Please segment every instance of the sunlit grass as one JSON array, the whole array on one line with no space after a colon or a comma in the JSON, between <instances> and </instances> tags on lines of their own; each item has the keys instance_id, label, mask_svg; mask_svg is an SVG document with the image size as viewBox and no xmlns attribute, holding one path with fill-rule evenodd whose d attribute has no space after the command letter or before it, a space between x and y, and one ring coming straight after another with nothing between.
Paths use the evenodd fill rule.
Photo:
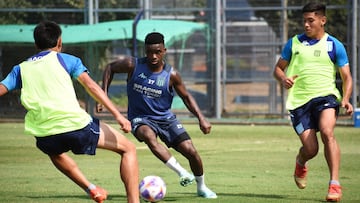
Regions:
<instances>
[{"instance_id":1,"label":"sunlit grass","mask_svg":"<svg viewBox=\"0 0 360 203\"><path fill-rule=\"evenodd\" d=\"M329 175L321 146L318 156L309 163L308 187L303 190L297 189L292 178L294 167L294 159L300 145L297 137L290 126L266 126L214 125L210 135L202 135L197 125L187 124L186 127L203 159L207 185L218 194L218 199L210 200L203 199L196 196L196 184L186 187L180 187L176 174L169 169L152 155L143 143L138 143L131 134L125 135L137 145L141 177L149 175L158 175L164 178L167 185L167 194L163 202L192 203L211 202L227 203L256 202L323 202L326 194ZM57 170L46 156L35 147L35 139L30 136L23 135L23 123L1 123L0 150L0 187L1 202L51 202L55 203L66 202L92 202L83 191ZM109 198L107 202L125 202L125 191L119 176L119 162L120 158L117 154L99 149L96 156L76 156L71 154L90 181L103 187L109 191ZM342 151L341 180L343 188L343 202L360 202L360 177L359 173L360 163L360 129L351 127L336 127L336 136ZM172 150L173 154L185 168L189 168L187 160Z\"/></svg>"}]
</instances>

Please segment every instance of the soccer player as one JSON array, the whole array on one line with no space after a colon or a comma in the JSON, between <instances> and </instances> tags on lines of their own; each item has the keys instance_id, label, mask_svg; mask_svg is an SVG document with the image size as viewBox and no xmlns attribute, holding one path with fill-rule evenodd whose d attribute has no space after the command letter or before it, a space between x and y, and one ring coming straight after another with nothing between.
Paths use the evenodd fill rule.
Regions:
<instances>
[{"instance_id":1,"label":"soccer player","mask_svg":"<svg viewBox=\"0 0 360 203\"><path fill-rule=\"evenodd\" d=\"M145 142L152 153L166 165L180 176L180 184L183 186L191 185L195 178L197 185L197 195L206 198L217 198L217 195L205 185L203 166L201 158L194 146L190 137L171 110L171 106L175 92L180 96L188 109L192 113L198 118L199 122L200 128L204 134L210 133L211 126L201 112L195 100L188 92L178 72L171 66L164 61L166 50L164 43L164 36L160 33L154 32L148 34L145 39L145 49L146 57L142 58L135 58L128 56L110 63L105 68L103 76L103 89L107 92L115 73L127 73L128 117L132 125L132 132L137 139L141 142ZM188 159L193 175L184 169L170 153L167 147L172 147ZM168 146L166 147L158 142L157 136Z\"/></svg>"},{"instance_id":2,"label":"soccer player","mask_svg":"<svg viewBox=\"0 0 360 203\"><path fill-rule=\"evenodd\" d=\"M340 201L342 194L339 178L340 156L340 149L334 135L334 130L339 109L341 107L345 108L347 114L351 115L353 112L353 107L349 101L352 91L352 79L348 59L345 48L339 40L325 32L326 16L325 17L326 5L319 3L308 3L302 8L304 33L295 36L287 42L276 65L273 73L275 77L288 91L288 96L286 104L286 108L290 111L290 115L294 129L298 135L302 144L296 159L296 166L294 176L295 181L298 187L302 189L306 187L306 177L308 170L308 161L317 155L319 147L318 140L316 134L320 132L321 140L324 145L324 151L330 174L330 178L328 192L326 198L327 201ZM342 97L335 84L337 70L339 71L342 81Z\"/></svg>"},{"instance_id":3,"label":"soccer player","mask_svg":"<svg viewBox=\"0 0 360 203\"><path fill-rule=\"evenodd\" d=\"M38 24L34 30L34 38L36 47L41 51L18 65L14 66L12 70L0 84L0 96L15 89L21 89L21 102L27 110L25 118L25 133L36 137L36 146L48 156L57 169L88 193L91 198L97 202L102 203L107 197L107 192L101 188L88 181L75 162L66 152L70 150L75 154L82 154L95 155L96 147L113 151L121 155L120 166L120 175L126 189L127 198L129 203L139 203L139 193L138 186L139 176L137 158L135 145L124 136L107 124L92 117L81 108L77 100L71 78L77 79L94 99L105 106L113 115L125 133L131 131L131 123L119 113L99 85L92 80L87 69L77 57L64 53L60 53L62 48L61 28L54 22L46 21Z\"/></svg>"}]
</instances>

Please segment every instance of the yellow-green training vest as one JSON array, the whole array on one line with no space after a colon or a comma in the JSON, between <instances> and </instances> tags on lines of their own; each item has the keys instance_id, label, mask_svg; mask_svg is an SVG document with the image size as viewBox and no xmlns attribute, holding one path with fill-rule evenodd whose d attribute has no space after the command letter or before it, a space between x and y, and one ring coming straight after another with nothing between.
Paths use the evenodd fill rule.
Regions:
<instances>
[{"instance_id":1,"label":"yellow-green training vest","mask_svg":"<svg viewBox=\"0 0 360 203\"><path fill-rule=\"evenodd\" d=\"M77 100L71 77L60 63L57 57L57 52L50 52L50 53L37 60L31 61L26 61L20 64L20 70L22 82L21 97L22 104L27 110L25 118L25 133L28 134L41 137L68 132L84 128L91 121L91 117L81 108Z\"/></svg>"},{"instance_id":2,"label":"yellow-green training vest","mask_svg":"<svg viewBox=\"0 0 360 203\"><path fill-rule=\"evenodd\" d=\"M290 62L286 72L286 76L290 77L294 75L298 75L292 88L288 89L288 95L286 105L287 110L293 110L301 106L314 98L324 96L332 95L336 96L338 100L341 100L341 96L339 91L336 87L335 80L336 82L336 66L331 60L328 54L328 50L332 45L327 40L329 34L325 34L317 44L307 46L301 43L295 35L292 39L292 54Z\"/></svg>"}]
</instances>

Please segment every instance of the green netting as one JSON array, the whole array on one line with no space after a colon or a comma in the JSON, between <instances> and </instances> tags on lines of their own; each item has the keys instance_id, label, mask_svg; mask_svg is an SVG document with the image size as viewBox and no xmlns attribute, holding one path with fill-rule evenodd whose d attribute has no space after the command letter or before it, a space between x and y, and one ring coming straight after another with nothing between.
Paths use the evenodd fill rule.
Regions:
<instances>
[{"instance_id":1,"label":"green netting","mask_svg":"<svg viewBox=\"0 0 360 203\"><path fill-rule=\"evenodd\" d=\"M102 41L132 39L133 31L133 20L123 20L121 21L114 21L88 25L61 25L62 31L63 31L62 38L64 44L79 43L84 43L98 41ZM138 22L136 40L143 41L147 33L155 31L160 32L164 35L166 45L169 46L175 41L179 40L183 40L195 30L202 30L206 28L205 24L176 20L142 20ZM33 32L35 25L0 25L0 43L33 43Z\"/></svg>"}]
</instances>

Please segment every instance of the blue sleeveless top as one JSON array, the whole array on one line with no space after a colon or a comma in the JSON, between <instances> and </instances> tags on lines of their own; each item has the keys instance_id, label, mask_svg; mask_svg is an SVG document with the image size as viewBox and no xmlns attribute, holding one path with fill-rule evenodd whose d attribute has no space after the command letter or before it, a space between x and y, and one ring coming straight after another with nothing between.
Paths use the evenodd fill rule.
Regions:
<instances>
[{"instance_id":1,"label":"blue sleeveless top","mask_svg":"<svg viewBox=\"0 0 360 203\"><path fill-rule=\"evenodd\" d=\"M173 114L171 111L171 106L174 95L173 89L169 87L170 75L173 68L169 65L165 63L164 69L160 72L153 73L148 67L146 61L148 60L145 58L140 58L136 59L136 63L135 68L132 75L128 80L127 84L128 104L128 119L131 120L137 117L146 117L150 119L158 120L162 120L167 119L173 116Z\"/></svg>"}]
</instances>

